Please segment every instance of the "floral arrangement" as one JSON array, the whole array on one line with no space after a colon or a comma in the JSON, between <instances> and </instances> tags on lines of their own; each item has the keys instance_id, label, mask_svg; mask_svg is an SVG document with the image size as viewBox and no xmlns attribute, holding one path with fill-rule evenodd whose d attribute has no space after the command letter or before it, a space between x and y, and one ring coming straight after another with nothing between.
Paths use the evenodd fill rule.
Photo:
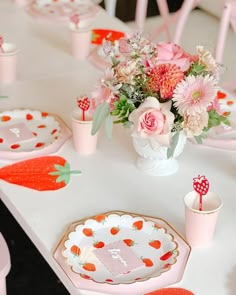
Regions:
<instances>
[{"instance_id":1,"label":"floral arrangement","mask_svg":"<svg viewBox=\"0 0 236 295\"><path fill-rule=\"evenodd\" d=\"M168 157L171 157L178 142L179 133L183 132L188 137L194 137L199 144L210 128L223 124L229 125L228 117L221 112L217 97L219 70L219 66L209 51L201 46L197 46L195 55L187 53L178 45L171 43L163 43L153 44L139 34L135 34L114 42L106 40L103 47L105 54L111 58L111 67L107 69L92 95L97 102L97 108L95 109L92 134L95 134L104 121L108 137L112 135L112 125L119 123L132 128L132 135L148 138L155 147L164 146L168 147Z\"/></svg>"}]
</instances>

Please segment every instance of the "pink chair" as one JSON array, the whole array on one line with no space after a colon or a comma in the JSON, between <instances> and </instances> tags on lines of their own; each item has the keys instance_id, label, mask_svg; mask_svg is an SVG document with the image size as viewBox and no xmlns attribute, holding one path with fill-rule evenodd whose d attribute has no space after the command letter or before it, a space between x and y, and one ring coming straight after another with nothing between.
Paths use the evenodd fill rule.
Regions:
<instances>
[{"instance_id":1,"label":"pink chair","mask_svg":"<svg viewBox=\"0 0 236 295\"><path fill-rule=\"evenodd\" d=\"M236 34L236 1L234 0L225 0L224 9L221 19L220 26L217 43L216 50L216 60L218 63L222 63L222 60L225 43L226 39L227 31L229 27L229 24L231 24L234 31Z\"/></svg>"},{"instance_id":2,"label":"pink chair","mask_svg":"<svg viewBox=\"0 0 236 295\"><path fill-rule=\"evenodd\" d=\"M136 8L135 13L135 19L136 25L138 30L143 30L145 23L147 12L148 0L137 0ZM170 40L169 21L170 23L169 15L169 11L168 7L167 0L156 0L160 13L164 21L164 24L160 30L161 33L164 29L165 30L167 35L167 39ZM115 16L116 6L117 0L105 0L105 7L108 14L112 16ZM160 32L158 31L154 33L157 34Z\"/></svg>"},{"instance_id":3,"label":"pink chair","mask_svg":"<svg viewBox=\"0 0 236 295\"><path fill-rule=\"evenodd\" d=\"M1 233L0 234L0 295L6 295L6 276L7 276L9 272L11 267L10 256L9 250L7 245Z\"/></svg>"}]
</instances>

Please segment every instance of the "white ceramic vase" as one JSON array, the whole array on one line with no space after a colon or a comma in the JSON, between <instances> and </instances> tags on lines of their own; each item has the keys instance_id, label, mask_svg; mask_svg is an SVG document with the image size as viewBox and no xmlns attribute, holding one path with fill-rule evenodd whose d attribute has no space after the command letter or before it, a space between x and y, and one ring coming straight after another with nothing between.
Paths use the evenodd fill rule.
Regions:
<instances>
[{"instance_id":1,"label":"white ceramic vase","mask_svg":"<svg viewBox=\"0 0 236 295\"><path fill-rule=\"evenodd\" d=\"M136 163L137 167L144 172L151 175L158 176L163 176L170 175L178 171L179 166L178 162L176 158L181 154L184 148L186 141L186 136L182 133L180 133L178 142L176 147L174 153L173 157L167 159L167 147L163 146L156 149L153 149L150 143L149 139L138 137L133 136L133 145L135 150L139 156Z\"/></svg>"}]
</instances>

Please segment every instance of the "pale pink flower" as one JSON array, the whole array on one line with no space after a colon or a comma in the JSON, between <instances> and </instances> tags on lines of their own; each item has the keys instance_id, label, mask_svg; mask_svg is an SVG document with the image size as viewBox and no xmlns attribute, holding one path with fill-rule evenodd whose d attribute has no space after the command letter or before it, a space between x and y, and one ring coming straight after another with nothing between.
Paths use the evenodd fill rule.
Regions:
<instances>
[{"instance_id":1,"label":"pale pink flower","mask_svg":"<svg viewBox=\"0 0 236 295\"><path fill-rule=\"evenodd\" d=\"M192 62L196 61L196 57L189 54L184 51L181 47L176 44L170 42L164 43L166 42L161 42L157 44L158 56L158 64L169 63L174 64L177 66L184 72L188 70Z\"/></svg>"},{"instance_id":2,"label":"pale pink flower","mask_svg":"<svg viewBox=\"0 0 236 295\"><path fill-rule=\"evenodd\" d=\"M162 65L158 65L149 71L149 79L148 83L149 87L152 92L160 92L161 99L165 99L172 98L173 93L178 83L184 78L184 74L176 65L172 64L160 64Z\"/></svg>"},{"instance_id":3,"label":"pale pink flower","mask_svg":"<svg viewBox=\"0 0 236 295\"><path fill-rule=\"evenodd\" d=\"M121 83L125 83L132 84L134 83L134 79L137 74L139 74L136 61L129 60L127 61L121 62L117 65L115 69L115 73L117 80Z\"/></svg>"},{"instance_id":4,"label":"pale pink flower","mask_svg":"<svg viewBox=\"0 0 236 295\"><path fill-rule=\"evenodd\" d=\"M183 129L188 137L192 137L201 135L203 131L204 128L208 126L208 119L209 117L207 111L202 111L204 112L194 114L192 115L185 115L184 118L183 125Z\"/></svg>"},{"instance_id":5,"label":"pale pink flower","mask_svg":"<svg viewBox=\"0 0 236 295\"><path fill-rule=\"evenodd\" d=\"M218 66L215 59L214 58L211 53L202 46L197 46L197 53L199 58L198 62L206 67L206 70L212 72L213 74L217 74L218 70Z\"/></svg>"},{"instance_id":6,"label":"pale pink flower","mask_svg":"<svg viewBox=\"0 0 236 295\"><path fill-rule=\"evenodd\" d=\"M155 97L148 97L140 106L131 113L129 117L129 121L133 123L133 130L132 135L144 138L147 138L154 142L156 147L159 146L169 146L171 139L171 130L173 125L174 117L173 113L170 110L170 103L159 103Z\"/></svg>"},{"instance_id":7,"label":"pale pink flower","mask_svg":"<svg viewBox=\"0 0 236 295\"><path fill-rule=\"evenodd\" d=\"M206 75L208 76L189 76L179 83L174 91L173 97L174 105L178 110L181 115L187 114L188 115L193 115L202 111L206 110L207 108L212 102L216 96L217 90L216 84L216 80L212 76Z\"/></svg>"},{"instance_id":8,"label":"pale pink flower","mask_svg":"<svg viewBox=\"0 0 236 295\"><path fill-rule=\"evenodd\" d=\"M217 97L215 97L213 101L207 109L207 111L213 110L214 109L219 115L223 115L223 112L219 103L219 101Z\"/></svg>"},{"instance_id":9,"label":"pale pink flower","mask_svg":"<svg viewBox=\"0 0 236 295\"><path fill-rule=\"evenodd\" d=\"M91 97L97 101L97 105L104 102L110 102L111 98L113 98L113 93L110 88L106 85L105 84L101 84L91 93Z\"/></svg>"},{"instance_id":10,"label":"pale pink flower","mask_svg":"<svg viewBox=\"0 0 236 295\"><path fill-rule=\"evenodd\" d=\"M128 40L129 39L123 38L122 38L118 40L119 48L120 53L125 54L130 54L132 49L130 44Z\"/></svg>"}]
</instances>

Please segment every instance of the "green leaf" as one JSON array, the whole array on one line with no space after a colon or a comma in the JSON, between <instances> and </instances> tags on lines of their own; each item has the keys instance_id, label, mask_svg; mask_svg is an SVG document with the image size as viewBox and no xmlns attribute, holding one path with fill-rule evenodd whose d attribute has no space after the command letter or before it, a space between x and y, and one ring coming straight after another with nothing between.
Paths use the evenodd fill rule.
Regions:
<instances>
[{"instance_id":1,"label":"green leaf","mask_svg":"<svg viewBox=\"0 0 236 295\"><path fill-rule=\"evenodd\" d=\"M202 136L200 135L198 136L194 136L195 139L198 144L202 144Z\"/></svg>"},{"instance_id":2,"label":"green leaf","mask_svg":"<svg viewBox=\"0 0 236 295\"><path fill-rule=\"evenodd\" d=\"M168 159L172 157L173 157L175 149L178 143L179 137L179 132L177 132L172 136L172 140L171 145L168 149L167 152L167 157Z\"/></svg>"},{"instance_id":3,"label":"green leaf","mask_svg":"<svg viewBox=\"0 0 236 295\"><path fill-rule=\"evenodd\" d=\"M105 130L106 136L110 139L112 138L113 124L113 120L111 115L110 114L106 117L105 122Z\"/></svg>"},{"instance_id":4,"label":"green leaf","mask_svg":"<svg viewBox=\"0 0 236 295\"><path fill-rule=\"evenodd\" d=\"M94 135L95 135L108 115L109 113L109 103L105 102L101 104L99 104L94 113L93 122L93 124L91 134Z\"/></svg>"}]
</instances>

